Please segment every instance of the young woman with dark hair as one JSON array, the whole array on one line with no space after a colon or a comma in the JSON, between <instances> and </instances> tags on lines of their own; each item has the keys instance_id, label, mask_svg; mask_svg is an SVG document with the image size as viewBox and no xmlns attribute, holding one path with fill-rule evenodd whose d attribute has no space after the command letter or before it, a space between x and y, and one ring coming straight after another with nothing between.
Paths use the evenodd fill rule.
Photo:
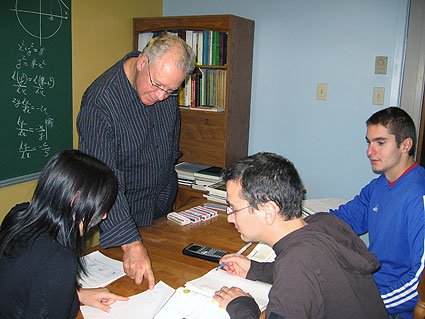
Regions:
<instances>
[{"instance_id":1,"label":"young woman with dark hair","mask_svg":"<svg viewBox=\"0 0 425 319\"><path fill-rule=\"evenodd\" d=\"M77 150L68 150L59 153L52 157L41 174L31 202L17 205L7 214L0 227L0 318L75 318L78 312L79 302L107 311L115 300L127 300L127 298L115 295L104 288L94 289L80 289L77 285L77 274L86 271L80 257L83 256L88 230L103 220L115 201L117 194L117 180L111 169L102 162Z\"/></svg>"}]
</instances>

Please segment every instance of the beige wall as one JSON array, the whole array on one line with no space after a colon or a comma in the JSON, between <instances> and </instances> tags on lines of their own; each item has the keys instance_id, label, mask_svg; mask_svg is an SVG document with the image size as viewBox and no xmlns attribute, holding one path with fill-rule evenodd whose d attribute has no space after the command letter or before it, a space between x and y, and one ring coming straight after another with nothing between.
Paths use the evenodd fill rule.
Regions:
<instances>
[{"instance_id":1,"label":"beige wall","mask_svg":"<svg viewBox=\"0 0 425 319\"><path fill-rule=\"evenodd\" d=\"M74 131L73 138L75 149L78 145L78 138L75 127L75 121L77 116L82 95L84 91L94 79L128 52L132 51L132 17L143 17L162 16L162 0L127 0L123 1L109 0L73 0L71 9L72 19L72 42L73 114ZM30 200L37 181L32 181L0 189L0 221L11 207L18 203Z\"/></svg>"},{"instance_id":2,"label":"beige wall","mask_svg":"<svg viewBox=\"0 0 425 319\"><path fill-rule=\"evenodd\" d=\"M132 21L133 17L145 17L162 16L162 0L127 0L123 1L109 0L72 0L72 18L73 74L73 99L74 121L74 147L77 147L78 139L75 127L75 122L84 90L90 85L92 81L126 54L132 50L132 43L133 39L132 34Z\"/></svg>"}]
</instances>

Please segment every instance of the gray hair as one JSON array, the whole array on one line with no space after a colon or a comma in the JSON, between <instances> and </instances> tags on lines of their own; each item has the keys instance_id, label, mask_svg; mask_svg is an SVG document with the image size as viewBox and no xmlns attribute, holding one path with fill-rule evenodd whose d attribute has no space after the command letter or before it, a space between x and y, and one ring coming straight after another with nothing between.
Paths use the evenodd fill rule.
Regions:
<instances>
[{"instance_id":1,"label":"gray hair","mask_svg":"<svg viewBox=\"0 0 425 319\"><path fill-rule=\"evenodd\" d=\"M183 40L177 36L170 34L165 34L165 35L151 39L142 52L146 54L147 58L152 62L160 58L165 54L173 50L177 50L180 54L179 53L180 58L177 62L177 66L180 70L184 71L188 74L192 73L195 65L195 55L191 47Z\"/></svg>"}]
</instances>

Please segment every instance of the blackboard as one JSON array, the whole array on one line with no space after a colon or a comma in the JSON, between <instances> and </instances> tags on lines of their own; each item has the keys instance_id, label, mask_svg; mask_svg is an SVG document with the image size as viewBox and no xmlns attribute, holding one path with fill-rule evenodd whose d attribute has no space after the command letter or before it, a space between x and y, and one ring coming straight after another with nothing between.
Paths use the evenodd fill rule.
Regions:
<instances>
[{"instance_id":1,"label":"blackboard","mask_svg":"<svg viewBox=\"0 0 425 319\"><path fill-rule=\"evenodd\" d=\"M1 145L0 164L0 187L2 187L36 178L50 157L61 150L72 148L72 85L71 22L71 0L1 0L0 9L0 40L1 46L0 69L0 141Z\"/></svg>"}]
</instances>

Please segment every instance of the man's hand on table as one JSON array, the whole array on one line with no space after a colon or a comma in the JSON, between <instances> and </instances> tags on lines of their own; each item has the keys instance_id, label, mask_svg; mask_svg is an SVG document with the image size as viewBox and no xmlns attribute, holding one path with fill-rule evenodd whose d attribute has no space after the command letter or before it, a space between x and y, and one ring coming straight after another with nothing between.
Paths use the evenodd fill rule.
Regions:
<instances>
[{"instance_id":1,"label":"man's hand on table","mask_svg":"<svg viewBox=\"0 0 425 319\"><path fill-rule=\"evenodd\" d=\"M142 283L144 276L148 281L149 289L153 289L155 284L155 280L150 260L148 253L146 249L143 245L141 241L137 241L127 244L126 244L121 247L123 251L123 267L126 274L132 279L134 279L136 284L139 285Z\"/></svg>"},{"instance_id":2,"label":"man's hand on table","mask_svg":"<svg viewBox=\"0 0 425 319\"><path fill-rule=\"evenodd\" d=\"M246 293L242 290L240 288L234 287L228 288L227 286L223 286L220 290L215 292L215 294L213 297L214 301L215 300L225 309L230 302L235 299L242 296L252 297L250 294Z\"/></svg>"}]
</instances>

